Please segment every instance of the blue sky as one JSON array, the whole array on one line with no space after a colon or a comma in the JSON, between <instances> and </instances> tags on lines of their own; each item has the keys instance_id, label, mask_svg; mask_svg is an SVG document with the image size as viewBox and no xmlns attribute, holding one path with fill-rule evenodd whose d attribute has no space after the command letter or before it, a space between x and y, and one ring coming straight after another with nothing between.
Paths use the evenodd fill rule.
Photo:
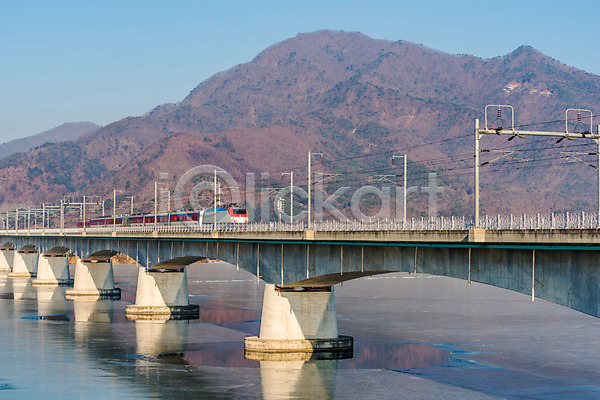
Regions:
<instances>
[{"instance_id":1,"label":"blue sky","mask_svg":"<svg viewBox=\"0 0 600 400\"><path fill-rule=\"evenodd\" d=\"M140 115L160 104L180 101L199 83L214 74L250 60L266 47L300 33L324 29L358 31L378 39L407 40L450 53L470 54L486 58L503 55L525 43L564 63L600 76L600 24L596 21L600 13L600 1L590 0L553 1L454 1L326 1L185 1L34 1L22 0L3 3L0 17L0 142L35 134L67 122L89 121L104 125L128 116Z\"/></svg>"}]
</instances>

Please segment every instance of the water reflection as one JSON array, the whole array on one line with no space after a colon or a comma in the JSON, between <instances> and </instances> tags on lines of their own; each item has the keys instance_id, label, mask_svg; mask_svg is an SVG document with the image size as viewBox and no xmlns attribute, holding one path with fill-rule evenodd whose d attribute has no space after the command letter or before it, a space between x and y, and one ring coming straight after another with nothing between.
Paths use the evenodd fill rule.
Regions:
<instances>
[{"instance_id":1,"label":"water reflection","mask_svg":"<svg viewBox=\"0 0 600 400\"><path fill-rule=\"evenodd\" d=\"M260 318L260 313L255 311L250 310L228 309L213 309L201 308L199 314L199 320L203 323L210 323L222 325L227 324L227 325L247 321L251 321Z\"/></svg>"},{"instance_id":2,"label":"water reflection","mask_svg":"<svg viewBox=\"0 0 600 400\"><path fill-rule=\"evenodd\" d=\"M0 272L0 298L3 299L13 299L12 280L7 277L8 272Z\"/></svg>"},{"instance_id":3,"label":"water reflection","mask_svg":"<svg viewBox=\"0 0 600 400\"><path fill-rule=\"evenodd\" d=\"M263 398L267 400L274 399L303 398L310 399L328 399L334 397L338 365L338 360L311 360L309 361L260 361L260 371L262 386Z\"/></svg>"},{"instance_id":4,"label":"water reflection","mask_svg":"<svg viewBox=\"0 0 600 400\"><path fill-rule=\"evenodd\" d=\"M351 350L328 352L291 352L287 353L277 352L261 352L245 351L245 359L259 361L263 399L274 399L300 398L315 399L324 399L333 398L335 393L335 385L339 360L352 358L353 354Z\"/></svg>"},{"instance_id":5,"label":"water reflection","mask_svg":"<svg viewBox=\"0 0 600 400\"><path fill-rule=\"evenodd\" d=\"M112 300L98 300L94 298L90 298L87 296L81 296L80 298L76 298L72 300L75 322L81 323L86 322L95 322L108 323L112 322L113 317L114 303Z\"/></svg>"},{"instance_id":6,"label":"water reflection","mask_svg":"<svg viewBox=\"0 0 600 400\"><path fill-rule=\"evenodd\" d=\"M38 308L38 318L53 319L69 320L66 314L68 306L65 297L65 292L66 288L62 286L41 285L43 286L34 286L36 293Z\"/></svg>"},{"instance_id":7,"label":"water reflection","mask_svg":"<svg viewBox=\"0 0 600 400\"><path fill-rule=\"evenodd\" d=\"M416 368L423 368L437 366L444 362L450 355L450 351L419 343L379 342L375 342L355 341L354 358L345 360L341 364L341 368L356 369L379 369L384 368L394 370L402 370Z\"/></svg>"},{"instance_id":8,"label":"water reflection","mask_svg":"<svg viewBox=\"0 0 600 400\"><path fill-rule=\"evenodd\" d=\"M486 398L486 394L504 398L516 398L532 392L531 398L575 398L564 394L576 393L581 398L596 398L589 393L597 394L597 321L540 301L533 303L515 298L516 308L506 306L506 292L497 292L497 299L489 299L496 293L485 287L471 286L465 296L466 286L441 279L382 279L348 283L336 293L342 325L340 331L356 336L353 358L336 360L317 360L303 355L249 360L244 358L243 337L258 334L262 294L262 287L214 264L214 269L203 272L214 277L190 284L191 300L200 305L200 319L190 321L130 321L125 318L125 306L134 301L136 274L117 275L126 301L79 299L64 301L61 288L31 287L28 279L6 279L6 274L0 274L0 352L5 362L0 364L0 385L19 389L0 393L15 398L72 398L85 397L138 398L184 399L191 398L362 398L378 396L396 398L409 384L414 398ZM493 349L485 353L460 353L460 349L481 350L483 337ZM60 385L47 385L30 377L41 376ZM66 315L70 320L51 320ZM536 373L525 373L525 366ZM569 346L555 346L568 341Z\"/></svg>"},{"instance_id":9,"label":"water reflection","mask_svg":"<svg viewBox=\"0 0 600 400\"><path fill-rule=\"evenodd\" d=\"M185 354L188 337L189 320L135 320L136 344L136 354L141 357L137 360L139 365L154 361L157 359L167 361L173 363L184 363L183 358Z\"/></svg>"},{"instance_id":10,"label":"water reflection","mask_svg":"<svg viewBox=\"0 0 600 400\"><path fill-rule=\"evenodd\" d=\"M37 296L37 293L31 283L31 279L27 277L13 277L12 280L12 284L13 298L16 300L36 300Z\"/></svg>"}]
</instances>

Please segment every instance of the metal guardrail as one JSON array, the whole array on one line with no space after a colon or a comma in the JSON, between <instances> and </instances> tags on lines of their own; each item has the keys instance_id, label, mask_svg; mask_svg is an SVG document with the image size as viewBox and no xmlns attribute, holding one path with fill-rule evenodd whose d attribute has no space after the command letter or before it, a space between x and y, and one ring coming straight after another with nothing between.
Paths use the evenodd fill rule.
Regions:
<instances>
[{"instance_id":1,"label":"metal guardrail","mask_svg":"<svg viewBox=\"0 0 600 400\"><path fill-rule=\"evenodd\" d=\"M311 224L312 230L327 232L370 231L443 231L466 230L475 227L474 217L457 217L412 218L408 219L403 223L402 219L366 220L350 220L342 221L334 220L316 221ZM486 215L480 218L479 227L483 229L496 230L574 229L595 229L600 227L597 213L576 213L554 214ZM181 222L164 225L158 225L156 230L160 233L188 233L192 232L209 233L214 231L225 232L301 232L307 229L307 224L303 222L294 223L264 222L241 224L206 224L201 225L193 222ZM115 231L121 233L150 233L154 231L154 224L146 225L94 227L86 227L86 232L92 234L110 234ZM5 233L38 234L79 234L83 233L83 228L66 228L61 231L59 228L31 229L21 227L17 230L13 229L0 231Z\"/></svg>"}]
</instances>

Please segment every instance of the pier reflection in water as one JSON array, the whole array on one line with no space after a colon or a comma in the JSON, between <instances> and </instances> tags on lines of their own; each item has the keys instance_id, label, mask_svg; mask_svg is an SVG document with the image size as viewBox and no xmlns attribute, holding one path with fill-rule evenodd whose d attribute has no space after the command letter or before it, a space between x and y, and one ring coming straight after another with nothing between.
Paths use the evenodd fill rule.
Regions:
<instances>
[{"instance_id":1,"label":"pier reflection in water","mask_svg":"<svg viewBox=\"0 0 600 400\"><path fill-rule=\"evenodd\" d=\"M31 283L31 278L17 277L15 278L9 278L12 282L13 298L16 300L35 300L37 297L37 293L35 289Z\"/></svg>"},{"instance_id":2,"label":"pier reflection in water","mask_svg":"<svg viewBox=\"0 0 600 400\"><path fill-rule=\"evenodd\" d=\"M598 357L600 323L596 319L544 302L531 303L519 295L498 289L474 285L469 288L461 281L397 274L350 282L336 288L340 333L353 335L356 339L352 357L321 360L303 355L280 357L244 357L243 337L258 334L263 285L257 285L254 277L229 265L211 263L194 265L188 270L190 301L200 306L199 320L129 321L125 315L125 306L134 302L137 272L136 266L115 266L116 284L123 289L122 300L64 299L64 287L31 287L29 280L9 279L0 273L0 351L5 361L0 366L0 387L5 398L46 397L192 398L362 398L375 396L381 398L517 398L526 392L531 398L564 398L567 390L587 399L598 393L598 371L593 366ZM569 341L569 349L555 346ZM535 370L541 362L550 366Z\"/></svg>"},{"instance_id":3,"label":"pier reflection in water","mask_svg":"<svg viewBox=\"0 0 600 400\"><path fill-rule=\"evenodd\" d=\"M156 320L135 320L136 342L136 352L139 357L137 363L142 364L149 361L162 360L172 363L185 363L184 359L188 336L189 320L178 320L158 319Z\"/></svg>"},{"instance_id":4,"label":"pier reflection in water","mask_svg":"<svg viewBox=\"0 0 600 400\"><path fill-rule=\"evenodd\" d=\"M265 354L261 357L255 354L252 358L259 359L263 399L268 400L297 398L308 399L326 399L333 398L335 393L335 385L338 367L338 359L327 359L328 355L320 359L305 353L287 353L275 355ZM350 351L347 357L353 356Z\"/></svg>"},{"instance_id":5,"label":"pier reflection in water","mask_svg":"<svg viewBox=\"0 0 600 400\"><path fill-rule=\"evenodd\" d=\"M37 310L38 318L53 320L69 320L69 318L66 314L68 309L67 301L65 297L66 286L46 285L42 285L40 286L33 286L36 293L38 312Z\"/></svg>"},{"instance_id":6,"label":"pier reflection in water","mask_svg":"<svg viewBox=\"0 0 600 400\"><path fill-rule=\"evenodd\" d=\"M94 322L101 323L108 323L112 322L114 303L112 300L98 299L82 296L71 300L73 306L74 318L76 323Z\"/></svg>"}]
</instances>

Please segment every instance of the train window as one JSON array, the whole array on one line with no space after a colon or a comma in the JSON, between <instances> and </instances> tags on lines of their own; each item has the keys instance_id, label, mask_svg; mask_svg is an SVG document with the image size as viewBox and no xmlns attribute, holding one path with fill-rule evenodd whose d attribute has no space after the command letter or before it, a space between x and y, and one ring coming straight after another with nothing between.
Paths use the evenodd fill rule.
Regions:
<instances>
[{"instance_id":1,"label":"train window","mask_svg":"<svg viewBox=\"0 0 600 400\"><path fill-rule=\"evenodd\" d=\"M232 214L238 215L242 214L246 214L247 213L246 209L240 208L235 208L233 209L232 210Z\"/></svg>"}]
</instances>

